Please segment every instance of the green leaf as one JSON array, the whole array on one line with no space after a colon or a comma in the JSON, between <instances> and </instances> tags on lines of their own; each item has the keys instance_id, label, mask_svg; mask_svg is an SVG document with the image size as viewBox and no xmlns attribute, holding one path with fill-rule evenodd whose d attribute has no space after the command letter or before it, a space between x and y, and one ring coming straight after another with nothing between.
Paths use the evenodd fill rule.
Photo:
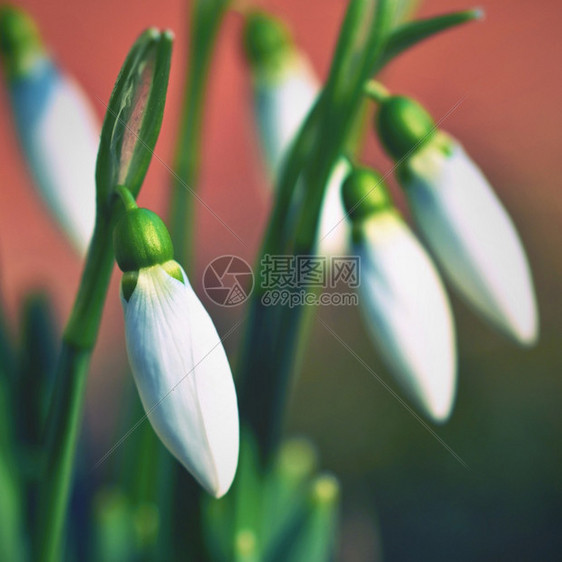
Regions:
<instances>
[{"instance_id":1,"label":"green leaf","mask_svg":"<svg viewBox=\"0 0 562 562\"><path fill-rule=\"evenodd\" d=\"M262 521L262 482L260 470L258 453L254 436L244 427L241 434L241 440L238 470L235 487L232 491L232 498L235 502L234 517L234 526L236 533L234 540L235 550L237 546L238 533L242 532L242 536L250 536L245 531L254 531L254 540ZM242 549L243 551L247 550L250 555L259 550L255 540L242 542L253 543L252 548Z\"/></svg>"},{"instance_id":2,"label":"green leaf","mask_svg":"<svg viewBox=\"0 0 562 562\"><path fill-rule=\"evenodd\" d=\"M204 525L208 548L213 554L213 560L222 561L251 561L258 556L260 549L258 534L263 521L261 510L262 498L262 482L256 445L253 437L245 427L241 432L239 462L235 481L229 493L222 498L217 499L205 498Z\"/></svg>"},{"instance_id":3,"label":"green leaf","mask_svg":"<svg viewBox=\"0 0 562 562\"><path fill-rule=\"evenodd\" d=\"M315 450L310 442L301 438L293 438L284 442L280 448L275 462L272 468L266 475L262 494L264 506L263 513L263 540L266 550L266 559L275 560L274 554L278 554L282 545L291 541L296 522L300 522L301 515L306 502L307 491L313 474L317 468L318 460Z\"/></svg>"},{"instance_id":4,"label":"green leaf","mask_svg":"<svg viewBox=\"0 0 562 562\"><path fill-rule=\"evenodd\" d=\"M1 448L0 450L0 559L18 562L24 559L24 550L22 542L22 525L21 502L21 493L17 476L17 471L13 463L13 459L9 458L9 452Z\"/></svg>"},{"instance_id":5,"label":"green leaf","mask_svg":"<svg viewBox=\"0 0 562 562\"><path fill-rule=\"evenodd\" d=\"M27 445L36 446L40 444L44 429L44 424L52 391L60 334L60 330L55 318L54 310L48 296L42 293L30 294L24 303L21 322L22 328L18 378L18 395L17 406L20 437Z\"/></svg>"},{"instance_id":6,"label":"green leaf","mask_svg":"<svg viewBox=\"0 0 562 562\"><path fill-rule=\"evenodd\" d=\"M308 512L305 520L294 537L292 546L288 555L284 560L288 562L299 562L305 560L309 562L327 562L334 560L337 541L337 528L339 497L339 485L337 479L329 473L317 476L311 485L308 500Z\"/></svg>"},{"instance_id":7,"label":"green leaf","mask_svg":"<svg viewBox=\"0 0 562 562\"><path fill-rule=\"evenodd\" d=\"M420 0L395 0L394 4L393 17L393 21L395 25L401 24L405 21L410 19L420 4Z\"/></svg>"},{"instance_id":8,"label":"green leaf","mask_svg":"<svg viewBox=\"0 0 562 562\"><path fill-rule=\"evenodd\" d=\"M125 495L118 489L102 489L96 494L94 505L95 539L94 545L95 559L110 562L125 562L134 560L135 550L135 538L134 517L132 509Z\"/></svg>"},{"instance_id":9,"label":"green leaf","mask_svg":"<svg viewBox=\"0 0 562 562\"><path fill-rule=\"evenodd\" d=\"M472 9L406 23L399 26L392 32L385 46L382 58L382 64L385 64L411 47L428 38L438 33L471 21L482 19L483 15L483 11L479 9Z\"/></svg>"},{"instance_id":10,"label":"green leaf","mask_svg":"<svg viewBox=\"0 0 562 562\"><path fill-rule=\"evenodd\" d=\"M22 542L23 536L22 492L20 475L16 461L16 453L13 431L13 402L10 383L2 366L0 362L0 523L0 560L11 560L18 562L24 559L24 551Z\"/></svg>"},{"instance_id":11,"label":"green leaf","mask_svg":"<svg viewBox=\"0 0 562 562\"><path fill-rule=\"evenodd\" d=\"M114 189L119 185L125 185L136 198L151 160L162 122L168 83L173 36L169 31L162 32L152 28L142 33L131 49L121 69L109 102L102 130L96 168L96 178L98 213L106 210L111 202Z\"/></svg>"},{"instance_id":12,"label":"green leaf","mask_svg":"<svg viewBox=\"0 0 562 562\"><path fill-rule=\"evenodd\" d=\"M12 337L5 313L2 295L0 293L0 368L4 371L5 375L10 382L13 380L14 370L16 361Z\"/></svg>"}]
</instances>

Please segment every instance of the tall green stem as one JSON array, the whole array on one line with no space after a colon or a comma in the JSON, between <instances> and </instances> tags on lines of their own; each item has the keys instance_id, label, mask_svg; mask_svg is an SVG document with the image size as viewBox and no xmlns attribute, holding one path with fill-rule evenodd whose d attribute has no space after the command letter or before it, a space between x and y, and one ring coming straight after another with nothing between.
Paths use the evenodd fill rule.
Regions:
<instances>
[{"instance_id":1,"label":"tall green stem","mask_svg":"<svg viewBox=\"0 0 562 562\"><path fill-rule=\"evenodd\" d=\"M53 398L47 424L45 473L42 482L38 518L38 539L35 559L45 562L55 562L60 560L66 510L68 505L73 473L75 451L81 423L84 399L84 392L91 354L95 344L114 261L112 242L112 220L107 223L101 221L97 222L77 297L63 339L58 365Z\"/></svg>"},{"instance_id":2,"label":"tall green stem","mask_svg":"<svg viewBox=\"0 0 562 562\"><path fill-rule=\"evenodd\" d=\"M15 356L13 348L13 344L9 328L7 324L4 309L2 296L0 293L0 368L3 369L8 380L13 381L13 373L15 366Z\"/></svg>"},{"instance_id":3,"label":"tall green stem","mask_svg":"<svg viewBox=\"0 0 562 562\"><path fill-rule=\"evenodd\" d=\"M176 152L170 210L170 230L175 249L177 259L189 269L193 266L194 194L199 174L201 147L201 135L205 94L207 87L209 68L221 22L231 0L195 0L193 7L190 35L189 68L184 93L184 99Z\"/></svg>"}]
</instances>

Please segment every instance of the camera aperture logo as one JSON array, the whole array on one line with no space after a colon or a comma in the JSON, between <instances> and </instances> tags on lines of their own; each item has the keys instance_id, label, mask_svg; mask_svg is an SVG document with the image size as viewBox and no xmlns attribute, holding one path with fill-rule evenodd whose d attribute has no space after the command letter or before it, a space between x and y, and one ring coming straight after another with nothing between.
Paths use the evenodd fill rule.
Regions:
<instances>
[{"instance_id":1,"label":"camera aperture logo","mask_svg":"<svg viewBox=\"0 0 562 562\"><path fill-rule=\"evenodd\" d=\"M346 256L330 257L307 255L274 255L266 254L261 261L258 279L261 303L265 306L346 306L358 304L358 296L355 290L359 285L360 273L360 256ZM208 298L220 306L233 307L245 303L254 289L255 279L251 266L244 259L230 255L226 255L214 259L206 268L203 277L203 287Z\"/></svg>"},{"instance_id":2,"label":"camera aperture logo","mask_svg":"<svg viewBox=\"0 0 562 562\"><path fill-rule=\"evenodd\" d=\"M226 307L231 307L239 305L245 302L251 294L254 284L254 277L252 269L248 263L240 257L230 255L226 255L214 259L206 268L203 275L203 287L208 298L218 305Z\"/></svg>"}]
</instances>

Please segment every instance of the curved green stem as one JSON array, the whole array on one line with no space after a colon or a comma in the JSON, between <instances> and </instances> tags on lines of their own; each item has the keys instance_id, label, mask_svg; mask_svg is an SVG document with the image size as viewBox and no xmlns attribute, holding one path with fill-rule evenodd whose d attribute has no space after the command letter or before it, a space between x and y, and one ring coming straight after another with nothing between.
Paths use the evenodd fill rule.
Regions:
<instances>
[{"instance_id":1,"label":"curved green stem","mask_svg":"<svg viewBox=\"0 0 562 562\"><path fill-rule=\"evenodd\" d=\"M371 80L366 83L364 89L365 95L366 95L373 100L378 103L384 102L390 95L389 91L384 85L379 82L375 80Z\"/></svg>"},{"instance_id":2,"label":"curved green stem","mask_svg":"<svg viewBox=\"0 0 562 562\"><path fill-rule=\"evenodd\" d=\"M63 338L63 343L77 349L92 350L96 340L102 313L114 260L112 235L116 212L109 222L97 221L78 293Z\"/></svg>"},{"instance_id":3,"label":"curved green stem","mask_svg":"<svg viewBox=\"0 0 562 562\"><path fill-rule=\"evenodd\" d=\"M124 206L127 211L134 210L138 208L138 206L134 197L128 188L121 185L116 187L115 191L120 198Z\"/></svg>"},{"instance_id":4,"label":"curved green stem","mask_svg":"<svg viewBox=\"0 0 562 562\"><path fill-rule=\"evenodd\" d=\"M97 222L77 297L64 335L58 364L54 391L47 423L45 475L42 480L38 517L38 540L36 546L35 559L45 562L55 562L61 559L60 553L66 513L73 478L74 458L82 417L85 386L90 358L95 344L113 265L112 228L115 220Z\"/></svg>"}]
</instances>

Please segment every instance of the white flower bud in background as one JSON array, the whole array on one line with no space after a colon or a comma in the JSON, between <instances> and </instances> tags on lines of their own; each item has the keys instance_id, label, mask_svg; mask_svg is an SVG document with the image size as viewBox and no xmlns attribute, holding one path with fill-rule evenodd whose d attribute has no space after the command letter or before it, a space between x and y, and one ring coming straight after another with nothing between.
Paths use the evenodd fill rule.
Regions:
<instances>
[{"instance_id":1,"label":"white flower bud in background","mask_svg":"<svg viewBox=\"0 0 562 562\"><path fill-rule=\"evenodd\" d=\"M256 119L267 165L273 178L277 176L291 146L320 92L321 85L309 61L295 46L288 31L281 22L264 13L256 12L248 16L244 33L245 51L251 66L252 73ZM349 163L342 157L335 165L327 185L319 223L317 253L324 255L336 255L346 253L349 230L340 196L341 184L349 171Z\"/></svg>"},{"instance_id":2,"label":"white flower bud in background","mask_svg":"<svg viewBox=\"0 0 562 562\"><path fill-rule=\"evenodd\" d=\"M348 241L350 237L350 230L345 210L342 203L341 191L343 182L351 170L351 166L349 162L346 158L342 157L337 162L332 172L326 188L319 221L317 240L317 253L321 255L334 256L343 255L347 253L348 249Z\"/></svg>"},{"instance_id":3,"label":"white flower bud in background","mask_svg":"<svg viewBox=\"0 0 562 562\"><path fill-rule=\"evenodd\" d=\"M432 119L415 101L394 95L382 103L377 116L377 124L382 141L389 153L399 162L397 177L405 190L414 218L441 267L461 295L484 317L519 343L525 345L533 344L538 336L538 316L534 289L530 269L522 243L508 214L481 171L467 155L459 143L436 129Z\"/></svg>"},{"instance_id":4,"label":"white flower bud in background","mask_svg":"<svg viewBox=\"0 0 562 562\"><path fill-rule=\"evenodd\" d=\"M122 280L121 297L124 311L127 347L130 363L144 408L156 433L169 450L211 495L221 498L231 486L237 468L239 445L239 426L236 393L229 364L221 341L210 317L193 290L183 269L173 258L172 244L166 228L157 215L145 209L128 210L116 227L114 235L116 258L120 267L125 273Z\"/></svg>"},{"instance_id":5,"label":"white flower bud in background","mask_svg":"<svg viewBox=\"0 0 562 562\"><path fill-rule=\"evenodd\" d=\"M45 51L34 23L23 11L12 7L3 7L0 11L0 50L17 131L26 160L40 193L59 224L81 255L86 253L94 228L96 207L95 166L99 141L100 126L88 99L77 83L60 71Z\"/></svg>"},{"instance_id":6,"label":"white flower bud in background","mask_svg":"<svg viewBox=\"0 0 562 562\"><path fill-rule=\"evenodd\" d=\"M287 61L285 66L276 77L257 75L254 83L257 121L268 165L273 174L277 174L288 150L314 103L320 90L320 85L308 61L298 53L294 53Z\"/></svg>"},{"instance_id":7,"label":"white flower bud in background","mask_svg":"<svg viewBox=\"0 0 562 562\"><path fill-rule=\"evenodd\" d=\"M343 187L343 197L353 224L354 252L360 256L360 308L374 342L389 370L413 403L434 422L445 422L451 414L456 392L456 347L454 323L447 295L431 259L393 206L380 176L368 169L356 169L346 180Z\"/></svg>"},{"instance_id":8,"label":"white flower bud in background","mask_svg":"<svg viewBox=\"0 0 562 562\"><path fill-rule=\"evenodd\" d=\"M251 66L255 103L256 119L267 163L273 175L277 174L283 158L313 105L320 91L320 84L309 62L303 54L297 50L288 31L282 22L264 13L256 12L247 16L244 32L244 42L245 52Z\"/></svg>"}]
</instances>

